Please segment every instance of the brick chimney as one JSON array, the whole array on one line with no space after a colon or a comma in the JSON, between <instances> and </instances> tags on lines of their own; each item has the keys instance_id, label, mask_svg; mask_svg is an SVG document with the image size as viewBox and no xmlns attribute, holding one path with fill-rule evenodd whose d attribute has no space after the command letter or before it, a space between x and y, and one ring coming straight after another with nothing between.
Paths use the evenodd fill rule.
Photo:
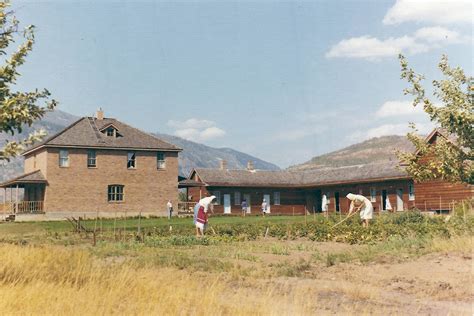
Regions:
<instances>
[{"instance_id":1,"label":"brick chimney","mask_svg":"<svg viewBox=\"0 0 474 316\"><path fill-rule=\"evenodd\" d=\"M220 162L220 169L223 170L227 170L227 161L223 159L221 159Z\"/></svg>"},{"instance_id":2,"label":"brick chimney","mask_svg":"<svg viewBox=\"0 0 474 316\"><path fill-rule=\"evenodd\" d=\"M104 118L104 112L101 107L97 110L96 115L97 120L103 120Z\"/></svg>"},{"instance_id":3,"label":"brick chimney","mask_svg":"<svg viewBox=\"0 0 474 316\"><path fill-rule=\"evenodd\" d=\"M254 170L254 165L253 161L248 161L247 164L247 170L252 171Z\"/></svg>"}]
</instances>

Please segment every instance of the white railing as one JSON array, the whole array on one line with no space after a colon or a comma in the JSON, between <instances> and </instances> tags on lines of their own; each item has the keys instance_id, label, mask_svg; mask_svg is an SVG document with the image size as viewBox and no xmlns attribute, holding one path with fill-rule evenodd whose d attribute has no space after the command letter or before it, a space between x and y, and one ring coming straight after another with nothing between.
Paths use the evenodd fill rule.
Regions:
<instances>
[{"instance_id":1,"label":"white railing","mask_svg":"<svg viewBox=\"0 0 474 316\"><path fill-rule=\"evenodd\" d=\"M181 212L193 212L193 209L196 203L197 202L178 202L178 211Z\"/></svg>"},{"instance_id":2,"label":"white railing","mask_svg":"<svg viewBox=\"0 0 474 316\"><path fill-rule=\"evenodd\" d=\"M0 205L0 209L1 213L6 213L13 214L11 213L20 214L28 214L43 213L44 209L44 202L42 201L23 201L15 202L11 201L13 202L8 202L1 204Z\"/></svg>"}]
</instances>

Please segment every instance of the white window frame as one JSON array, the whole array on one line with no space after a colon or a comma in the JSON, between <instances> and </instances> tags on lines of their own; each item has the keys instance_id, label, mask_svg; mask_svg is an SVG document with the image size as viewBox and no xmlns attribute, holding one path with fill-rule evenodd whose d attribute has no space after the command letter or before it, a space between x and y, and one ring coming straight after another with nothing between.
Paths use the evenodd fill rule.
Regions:
<instances>
[{"instance_id":1,"label":"white window frame","mask_svg":"<svg viewBox=\"0 0 474 316\"><path fill-rule=\"evenodd\" d=\"M409 201L414 201L415 199L415 189L414 184L409 184Z\"/></svg>"},{"instance_id":2,"label":"white window frame","mask_svg":"<svg viewBox=\"0 0 474 316\"><path fill-rule=\"evenodd\" d=\"M274 191L273 196L274 205L281 205L281 193L279 192L275 192Z\"/></svg>"},{"instance_id":3,"label":"white window frame","mask_svg":"<svg viewBox=\"0 0 474 316\"><path fill-rule=\"evenodd\" d=\"M114 184L112 185L108 185L107 190L107 198L109 203L117 203L124 202L125 198L125 194L124 185Z\"/></svg>"},{"instance_id":4,"label":"white window frame","mask_svg":"<svg viewBox=\"0 0 474 316\"><path fill-rule=\"evenodd\" d=\"M372 202L376 202L376 196L377 192L375 187L371 187L369 191L370 191L370 201Z\"/></svg>"},{"instance_id":5,"label":"white window frame","mask_svg":"<svg viewBox=\"0 0 474 316\"><path fill-rule=\"evenodd\" d=\"M136 152L127 152L127 169L128 169L132 170L137 168L137 157ZM129 167L129 162L130 162L133 161L133 167Z\"/></svg>"},{"instance_id":6,"label":"white window frame","mask_svg":"<svg viewBox=\"0 0 474 316\"><path fill-rule=\"evenodd\" d=\"M241 205L242 200L241 199L241 193L239 192L234 192L234 205Z\"/></svg>"},{"instance_id":7,"label":"white window frame","mask_svg":"<svg viewBox=\"0 0 474 316\"><path fill-rule=\"evenodd\" d=\"M87 167L90 168L97 168L97 154L96 150L90 149L88 150L87 151ZM93 152L93 157L90 157L90 153L91 155ZM93 164L91 163L93 160Z\"/></svg>"},{"instance_id":8,"label":"white window frame","mask_svg":"<svg viewBox=\"0 0 474 316\"><path fill-rule=\"evenodd\" d=\"M60 151L59 149L59 166L63 168L69 167L69 151L65 149L61 149Z\"/></svg>"},{"instance_id":9,"label":"white window frame","mask_svg":"<svg viewBox=\"0 0 474 316\"><path fill-rule=\"evenodd\" d=\"M166 156L164 152L157 152L157 169L161 170L166 169ZM162 157L159 156L162 155ZM161 158L163 159L160 159Z\"/></svg>"},{"instance_id":10,"label":"white window frame","mask_svg":"<svg viewBox=\"0 0 474 316\"><path fill-rule=\"evenodd\" d=\"M111 137L116 137L116 129L112 127L108 127L106 130L106 136ZM109 135L109 132L111 132L111 135Z\"/></svg>"}]
</instances>

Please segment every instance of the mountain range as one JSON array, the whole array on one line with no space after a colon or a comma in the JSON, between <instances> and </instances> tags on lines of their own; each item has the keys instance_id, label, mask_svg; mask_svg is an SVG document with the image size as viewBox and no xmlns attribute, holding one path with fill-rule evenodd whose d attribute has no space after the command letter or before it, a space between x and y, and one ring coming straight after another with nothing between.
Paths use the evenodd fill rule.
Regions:
<instances>
[{"instance_id":1,"label":"mountain range","mask_svg":"<svg viewBox=\"0 0 474 316\"><path fill-rule=\"evenodd\" d=\"M325 168L372 164L390 161L399 161L396 154L397 150L404 151L413 151L414 148L411 142L404 136L391 135L373 138L329 153L314 157L308 161L301 164L292 166L287 169L292 170L303 170Z\"/></svg>"},{"instance_id":2,"label":"mountain range","mask_svg":"<svg viewBox=\"0 0 474 316\"><path fill-rule=\"evenodd\" d=\"M215 168L219 166L221 160L226 160L229 168L238 169L245 168L248 161L252 161L256 169L269 170L280 170L278 166L255 157L230 148L215 148L194 142L175 136L159 133L154 134L154 135L183 149L179 156L179 174L186 177L194 167L205 168ZM53 135L80 118L70 114L56 109L55 111L47 113L43 119L34 123L32 127L25 128L21 134L13 136L5 134L0 134L0 143L4 143L8 139L17 139L25 137L33 130L44 129L49 135ZM23 159L18 157L0 166L0 181L12 178L23 173Z\"/></svg>"},{"instance_id":3,"label":"mountain range","mask_svg":"<svg viewBox=\"0 0 474 316\"><path fill-rule=\"evenodd\" d=\"M396 136L392 135L373 138L330 153L317 156L301 164L289 167L288 170L306 170L323 168L370 164L386 161L397 161L396 150L409 151L413 150L413 146L405 136ZM179 137L161 133L155 133L154 135L183 149L179 156L179 174L186 177L194 167L205 168L215 168L219 166L221 160L226 160L229 169L245 169L248 161L253 161L255 169L266 170L279 170L280 168L276 165L239 151L229 148L215 148L184 139ZM4 134L0 134L0 142L4 143L6 139L17 139L25 136L33 130L43 128L51 135L55 134L79 118L63 111L57 110L46 114L42 120L34 123L32 127L25 129L21 134L14 137ZM19 157L14 159L10 162L0 166L0 182L21 174L23 170L23 159Z\"/></svg>"}]
</instances>

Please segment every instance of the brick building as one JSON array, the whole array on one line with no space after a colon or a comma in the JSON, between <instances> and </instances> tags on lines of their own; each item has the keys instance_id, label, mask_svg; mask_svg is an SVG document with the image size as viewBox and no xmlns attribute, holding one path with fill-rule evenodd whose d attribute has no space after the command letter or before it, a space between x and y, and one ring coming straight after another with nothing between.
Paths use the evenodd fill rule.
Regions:
<instances>
[{"instance_id":1,"label":"brick building","mask_svg":"<svg viewBox=\"0 0 474 316\"><path fill-rule=\"evenodd\" d=\"M177 184L178 174L178 154L182 149L112 118L105 118L100 109L95 117L83 117L60 132L24 152L24 175L0 184L4 191L4 197L9 195L9 202L4 201L5 212L14 213L32 213L59 214L76 212L79 214L100 212L104 216L118 212L164 214L168 199L176 205L178 198Z\"/></svg>"}]
</instances>

